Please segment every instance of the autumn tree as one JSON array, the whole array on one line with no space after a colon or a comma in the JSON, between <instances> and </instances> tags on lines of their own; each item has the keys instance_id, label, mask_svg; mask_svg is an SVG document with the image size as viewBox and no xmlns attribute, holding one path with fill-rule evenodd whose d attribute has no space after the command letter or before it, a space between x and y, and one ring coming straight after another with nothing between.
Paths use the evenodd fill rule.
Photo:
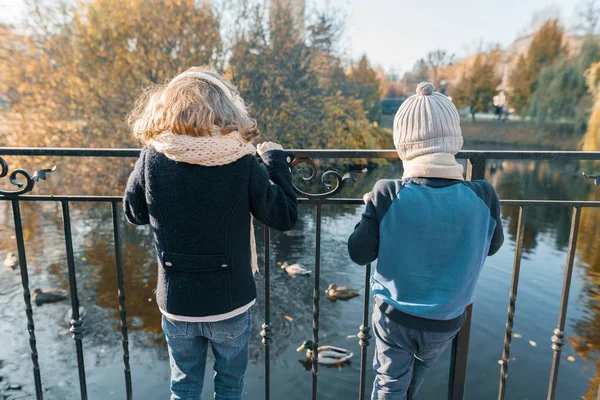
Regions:
<instances>
[{"instance_id":1,"label":"autumn tree","mask_svg":"<svg viewBox=\"0 0 600 400\"><path fill-rule=\"evenodd\" d=\"M349 92L346 93L351 96L362 100L364 110L367 112L367 118L371 121L378 121L381 111L379 102L380 98L379 94L380 86L380 82L376 72L369 64L367 56L363 55L357 63L351 67L348 77L348 86Z\"/></svg>"},{"instance_id":2,"label":"autumn tree","mask_svg":"<svg viewBox=\"0 0 600 400\"><path fill-rule=\"evenodd\" d=\"M455 55L448 52L448 51L441 49L436 49L438 50L431 51L426 55L425 60L429 73L429 79L437 88L439 85L440 77L439 75L441 70L451 65L455 62Z\"/></svg>"},{"instance_id":3,"label":"autumn tree","mask_svg":"<svg viewBox=\"0 0 600 400\"><path fill-rule=\"evenodd\" d=\"M481 52L476 55L471 66L466 68L463 73L458 84L453 87L451 93L453 99L458 107L470 107L473 122L475 122L475 116L477 112L482 112L487 111L492 103L497 87L500 83L501 79L496 72L496 67L500 54L498 49L488 53Z\"/></svg>"},{"instance_id":4,"label":"autumn tree","mask_svg":"<svg viewBox=\"0 0 600 400\"><path fill-rule=\"evenodd\" d=\"M600 151L600 62L593 63L585 74L588 86L594 98L594 104L592 109L592 113L589 120L586 133L583 139L583 146L582 150L587 151Z\"/></svg>"},{"instance_id":5,"label":"autumn tree","mask_svg":"<svg viewBox=\"0 0 600 400\"><path fill-rule=\"evenodd\" d=\"M207 64L222 70L239 85L242 94L257 119L265 138L282 141L286 146L326 147L331 146L357 147L374 146L379 134L365 115L377 106L378 85L375 74L366 59L353 67L344 65L337 53L339 22L325 15L315 18L306 31L300 32L291 14L282 7L249 6L245 0L239 0L241 8L225 7L230 12L240 12L239 16L224 15L219 9L219 2L188 0L80 0L60 0L56 2L35 1L26 25L17 33L9 27L0 27L0 82L2 96L11 109L3 113L13 120L4 143L35 146L138 146L131 140L123 121L126 111L145 87L154 83L163 83L190 66Z\"/></svg>"},{"instance_id":6,"label":"autumn tree","mask_svg":"<svg viewBox=\"0 0 600 400\"><path fill-rule=\"evenodd\" d=\"M29 138L28 145L42 145L113 146L128 143L128 134L122 122L124 114L144 87L152 83L163 82L190 65L217 64L221 57L221 44L218 21L208 3L197 5L194 0L133 0L125 2L114 0L89 0L72 4L67 2L45 8L40 6L35 9L36 17L29 19L29 35L20 37L18 42L3 50L12 52L5 69L8 98L12 112L19 116L22 133L36 132L35 136Z\"/></svg>"},{"instance_id":7,"label":"autumn tree","mask_svg":"<svg viewBox=\"0 0 600 400\"><path fill-rule=\"evenodd\" d=\"M384 98L397 98L406 96L407 92L405 84L401 80L398 75L394 70L387 71L382 67L380 66L376 68L376 73L380 83L379 97Z\"/></svg>"},{"instance_id":8,"label":"autumn tree","mask_svg":"<svg viewBox=\"0 0 600 400\"><path fill-rule=\"evenodd\" d=\"M404 85L407 89L408 93L413 93L419 83L430 79L430 70L428 65L425 59L423 58L416 61L411 71L407 71L404 75L402 80Z\"/></svg>"},{"instance_id":9,"label":"autumn tree","mask_svg":"<svg viewBox=\"0 0 600 400\"><path fill-rule=\"evenodd\" d=\"M315 96L320 84L317 77L311 73L311 50L293 28L292 17L288 10L276 8L271 14L269 23L265 23L266 16L263 9L257 5L248 31L233 47L229 68L234 81L238 83L240 92L247 103L252 104L252 112L256 115L261 129L267 138L274 139L273 135L285 143L296 142L293 136L306 132L316 132L318 123L310 117L321 108Z\"/></svg>"},{"instance_id":10,"label":"autumn tree","mask_svg":"<svg viewBox=\"0 0 600 400\"><path fill-rule=\"evenodd\" d=\"M543 67L537 79L537 88L532 96L529 114L534 120L537 127L542 127L547 120L569 119L575 122L575 132L580 133L584 131L589 117L589 110L592 104L592 97L589 93L584 74L591 64L600 60L600 48L596 40L588 39L584 43L578 55L571 58L562 57L556 60L551 64Z\"/></svg>"},{"instance_id":11,"label":"autumn tree","mask_svg":"<svg viewBox=\"0 0 600 400\"><path fill-rule=\"evenodd\" d=\"M262 8L257 6L247 31L232 49L229 65L229 71L236 82L244 99L250 104L265 138L278 140L288 147L333 148L377 147L380 135L366 117L364 104L368 104L370 93L362 86L368 81L369 69L368 64L352 69L347 73L334 52L335 30L325 29L328 25L326 16L317 20L318 26L309 26L310 41L306 41L294 31L290 12L284 8L277 8L270 13L268 23ZM321 75L315 71L316 66L328 69L330 73ZM372 87L376 96L380 87Z\"/></svg>"},{"instance_id":12,"label":"autumn tree","mask_svg":"<svg viewBox=\"0 0 600 400\"><path fill-rule=\"evenodd\" d=\"M520 115L525 116L529 109L530 100L537 87L537 79L539 74L543 67L550 64L555 60L565 55L567 51L566 46L563 44L564 32L557 19L552 19L544 23L538 31L534 35L527 53L520 56L513 72L510 77L511 89L509 101L511 105Z\"/></svg>"}]
</instances>

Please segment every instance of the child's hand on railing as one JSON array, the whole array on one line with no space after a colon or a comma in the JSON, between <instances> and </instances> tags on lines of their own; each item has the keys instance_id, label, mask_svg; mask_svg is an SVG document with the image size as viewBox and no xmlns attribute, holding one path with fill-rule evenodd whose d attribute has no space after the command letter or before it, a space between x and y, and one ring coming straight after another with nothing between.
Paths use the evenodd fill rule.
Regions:
<instances>
[{"instance_id":1,"label":"child's hand on railing","mask_svg":"<svg viewBox=\"0 0 600 400\"><path fill-rule=\"evenodd\" d=\"M367 204L370 198L371 194L370 192L363 194L363 200L365 204Z\"/></svg>"},{"instance_id":2,"label":"child's hand on railing","mask_svg":"<svg viewBox=\"0 0 600 400\"><path fill-rule=\"evenodd\" d=\"M261 156L265 153L272 150L283 150L283 148L280 144L273 142L265 142L257 145L257 151L259 155L260 156Z\"/></svg>"}]
</instances>

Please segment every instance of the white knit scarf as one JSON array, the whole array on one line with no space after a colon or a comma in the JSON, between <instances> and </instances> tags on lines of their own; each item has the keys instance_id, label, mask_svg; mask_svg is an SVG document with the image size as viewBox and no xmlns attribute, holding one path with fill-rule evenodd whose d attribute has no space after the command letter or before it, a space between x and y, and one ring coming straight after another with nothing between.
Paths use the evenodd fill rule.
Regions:
<instances>
[{"instance_id":1,"label":"white knit scarf","mask_svg":"<svg viewBox=\"0 0 600 400\"><path fill-rule=\"evenodd\" d=\"M250 143L244 140L238 132L232 132L226 135L216 134L218 135L207 137L193 137L185 135L180 135L169 132L165 132L160 134L150 141L150 145L173 161L212 167L230 164L247 155L256 155L256 148ZM252 273L258 272L257 252L252 215L250 217L250 240Z\"/></svg>"},{"instance_id":2,"label":"white knit scarf","mask_svg":"<svg viewBox=\"0 0 600 400\"><path fill-rule=\"evenodd\" d=\"M456 161L454 155L447 153L434 153L416 157L410 160L403 160L403 164L404 170L403 179L423 177L421 178L438 178L447 179L464 180L463 175L463 166Z\"/></svg>"}]
</instances>

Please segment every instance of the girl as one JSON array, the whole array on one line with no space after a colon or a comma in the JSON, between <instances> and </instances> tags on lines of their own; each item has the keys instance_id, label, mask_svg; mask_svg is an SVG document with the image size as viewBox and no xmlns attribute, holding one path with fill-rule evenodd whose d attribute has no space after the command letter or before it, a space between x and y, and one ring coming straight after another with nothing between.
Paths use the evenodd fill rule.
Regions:
<instances>
[{"instance_id":1,"label":"girl","mask_svg":"<svg viewBox=\"0 0 600 400\"><path fill-rule=\"evenodd\" d=\"M214 371L215 399L241 399L245 372L248 360L248 345L251 328L251 308L257 298L253 275L258 269L251 215L266 225L284 231L293 228L297 217L297 205L289 165L292 155L278 144L269 142L258 146L258 152L265 165L259 163L252 142L260 135L255 120L250 118L243 101L232 84L207 67L194 67L175 77L169 84L151 87L138 100L128 118L128 123L133 133L145 146L129 178L124 197L124 212L129 222L138 225L151 224L159 261L156 297L162 315L162 327L168 343L171 369L171 399L201 399L207 352L209 342L215 357Z\"/></svg>"}]
</instances>

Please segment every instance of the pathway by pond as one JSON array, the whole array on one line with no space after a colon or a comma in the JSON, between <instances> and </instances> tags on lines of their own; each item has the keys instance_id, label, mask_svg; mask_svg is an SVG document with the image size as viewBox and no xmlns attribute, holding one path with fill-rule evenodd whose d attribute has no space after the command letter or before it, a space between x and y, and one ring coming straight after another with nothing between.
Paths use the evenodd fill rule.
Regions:
<instances>
[{"instance_id":1,"label":"pathway by pond","mask_svg":"<svg viewBox=\"0 0 600 400\"><path fill-rule=\"evenodd\" d=\"M507 393L507 399L537 399L545 397L552 355L550 337L556 324L570 220L570 209L530 209L528 215ZM125 395L110 206L90 203L72 205L72 220L80 303L86 309L84 351L90 399L123 399ZM130 325L130 346L134 396L148 400L168 398L169 368L166 347L160 328L160 315L154 300L153 290L156 284L156 266L149 229L131 227L122 222L127 312ZM564 348L556 399L576 399L594 390L587 382L597 374L597 350L600 345L600 312L594 295L599 290L600 250L598 231L599 212L588 210L583 216L566 331L571 338L580 336ZM474 309L468 365L467 399L496 398L513 256L517 208L504 207L502 215L507 242L499 254L489 259L482 274ZM274 263L271 272L272 319L275 335L272 346L272 399L308 399L312 375L302 365L304 354L295 352L298 345L312 336L312 278L301 277L291 278ZM33 398L32 372L20 275L9 270L0 270L0 398ZM33 307L42 377L47 399L78 399L79 395L74 342L68 333L67 313L69 301ZM594 187L580 177L576 164L563 165L528 162L503 162L487 174L503 199L592 199ZM31 288L69 288L60 207L50 204L30 204L22 204ZM331 302L323 295L321 300L320 333L321 343L347 348L355 354L353 363L343 368L319 368L319 399L355 398L358 390L359 346L356 336L361 320L362 295L347 302ZM363 289L363 269L349 261L345 243L362 211L361 206L325 206L323 214L321 286L323 290L331 283ZM314 261L314 209L303 205L296 235L272 234L273 261L300 262L312 270ZM258 278L259 300L254 309L254 329L251 345L251 362L247 376L246 399L260 399L263 395L263 349L258 333L263 320L262 297L264 283ZM433 367L418 399L442 399L447 388L449 351L442 361ZM0 258L16 249L11 209L6 202L0 202ZM343 196L356 196L369 190L378 178L400 176L398 164L374 169ZM208 372L206 387L207 399L213 387ZM257 232L258 247L262 246L262 232Z\"/></svg>"}]
</instances>

